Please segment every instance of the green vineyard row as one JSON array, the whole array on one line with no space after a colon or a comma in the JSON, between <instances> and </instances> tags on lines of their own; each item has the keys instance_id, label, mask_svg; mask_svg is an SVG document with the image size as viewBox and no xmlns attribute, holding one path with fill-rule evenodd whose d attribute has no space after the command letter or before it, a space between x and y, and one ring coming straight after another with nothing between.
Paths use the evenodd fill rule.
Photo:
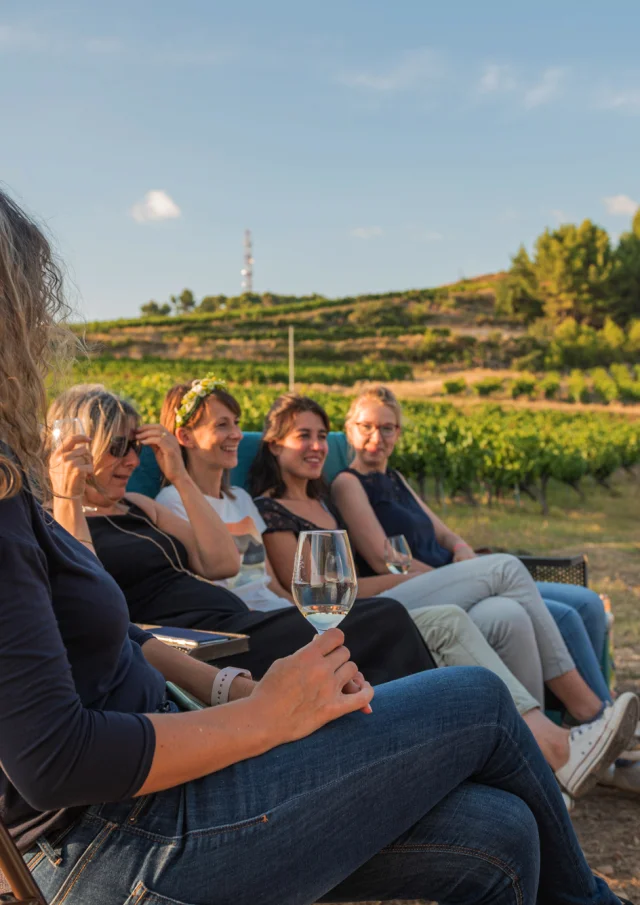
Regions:
<instances>
[{"instance_id":1,"label":"green vineyard row","mask_svg":"<svg viewBox=\"0 0 640 905\"><path fill-rule=\"evenodd\" d=\"M553 479L569 485L581 492L581 480L589 476L604 486L619 468L630 469L640 462L640 422L607 413L515 410L489 404L466 411L446 403L406 402L404 429L395 454L395 465L420 486L427 478L434 479L440 491L452 495L459 492L471 495L480 490L498 496L522 491L538 498L545 509L548 482ZM115 391L133 400L145 421L157 421L165 393L174 382L194 373L190 363L164 361L162 370L148 371L142 366L150 363L130 363L134 368L123 368L121 363L93 363L77 367L75 376L79 379L103 382ZM242 425L245 430L261 430L266 411L283 389L260 385L268 382L265 377L252 383L241 379L229 384L242 407ZM315 391L313 396L327 409L334 430L341 430L350 400L347 396ZM218 376L225 376L218 367Z\"/></svg>"}]
</instances>

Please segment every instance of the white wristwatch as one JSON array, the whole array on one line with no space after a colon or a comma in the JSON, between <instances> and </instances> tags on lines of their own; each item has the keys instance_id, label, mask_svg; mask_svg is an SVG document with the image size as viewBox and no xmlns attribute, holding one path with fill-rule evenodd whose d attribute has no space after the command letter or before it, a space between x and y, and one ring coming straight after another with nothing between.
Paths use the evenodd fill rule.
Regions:
<instances>
[{"instance_id":1,"label":"white wristwatch","mask_svg":"<svg viewBox=\"0 0 640 905\"><path fill-rule=\"evenodd\" d=\"M234 667L225 667L219 671L214 679L212 687L210 704L212 707L227 703L229 698L230 687L234 679L239 675L252 679L251 673L245 669Z\"/></svg>"}]
</instances>

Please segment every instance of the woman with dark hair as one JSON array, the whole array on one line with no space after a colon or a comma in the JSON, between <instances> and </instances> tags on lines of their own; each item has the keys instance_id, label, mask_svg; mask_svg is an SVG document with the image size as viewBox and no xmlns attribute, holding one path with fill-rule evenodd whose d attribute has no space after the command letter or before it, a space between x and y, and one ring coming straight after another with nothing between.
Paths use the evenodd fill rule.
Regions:
<instances>
[{"instance_id":1,"label":"woman with dark hair","mask_svg":"<svg viewBox=\"0 0 640 905\"><path fill-rule=\"evenodd\" d=\"M514 653L515 667L508 663L509 688L513 674L530 694L524 707L519 707L565 791L576 798L592 787L603 764L600 755L608 766L630 739L629 727L637 713L638 702L634 695L622 696L612 706L599 699L580 676L560 634L525 567L514 557L502 555L473 560L434 571L427 568L414 576L378 575L359 578L359 588L366 594L378 593L380 583L397 582L390 593L406 607L423 633L423 620L431 618L435 607L458 605L473 619L474 608L505 602L517 612L521 609L531 630ZM298 535L303 530L334 529L340 525L339 517L322 496L322 470L328 450L327 437L330 421L322 408L314 400L288 393L275 402L266 418L263 439L252 472L255 501L266 524L265 543L280 583L291 582ZM570 714L582 725L570 732L553 724L542 711L545 684L562 700ZM357 523L360 534L367 534L367 523ZM517 688L513 699L520 700Z\"/></svg>"},{"instance_id":2,"label":"woman with dark hair","mask_svg":"<svg viewBox=\"0 0 640 905\"><path fill-rule=\"evenodd\" d=\"M229 472L238 464L238 448L243 435L240 426L240 405L224 386L214 383L207 387L207 395L193 414L185 419L181 401L192 391L190 385L178 385L168 392L162 408L161 423L175 435L181 447L187 471L235 539L242 557L239 573L221 583L241 598L250 608L267 612L294 604L291 595L278 580L266 552L263 536L267 527L251 496L243 488L229 485ZM539 711L539 704L504 665L466 613L459 607L450 604L445 606L433 606L412 612L412 617L433 657L440 666L476 665L490 669L505 681L521 714ZM286 397L278 403L293 424L295 412L308 412L322 419L328 430L325 412L313 401L302 397ZM166 485L155 500L188 521L188 514L176 486ZM321 479L307 485L309 494L322 499L326 489ZM566 733L545 720L543 724L560 745L564 742ZM285 496L287 490L278 467L267 473ZM402 579L389 574L390 594ZM265 459L268 470L269 461L262 450L257 465ZM380 632L379 627L369 623L368 631ZM198 386L207 386L206 381L199 381Z\"/></svg>"},{"instance_id":3,"label":"woman with dark hair","mask_svg":"<svg viewBox=\"0 0 640 905\"><path fill-rule=\"evenodd\" d=\"M477 905L546 902L552 905L614 905L621 900L587 866L552 775L500 682L483 670L432 671L381 687L370 715L373 692L351 660L336 628L272 667L259 684L190 659L132 626L122 593L91 552L44 511L33 490L47 491L40 436L51 342L63 306L59 274L42 231L0 191L0 588L0 817L14 837L46 901L77 905L178 905L250 905L308 905L322 898L346 901L426 898ZM92 465L85 435L72 435L51 456L51 473L68 514L82 529L82 493ZM165 463L176 460L161 433L129 431L107 451L115 474L141 441L153 443ZM218 705L195 713L178 713L164 695L168 678Z\"/></svg>"},{"instance_id":4,"label":"woman with dark hair","mask_svg":"<svg viewBox=\"0 0 640 905\"><path fill-rule=\"evenodd\" d=\"M216 511L209 505L185 466L180 444L163 425L140 425L136 410L103 387L79 385L68 390L50 405L48 421L77 417L92 440L93 480L82 482L82 504L75 524L63 522L77 536L90 536L99 560L123 590L133 622L246 634L250 636L250 651L227 658L229 663L249 670L260 678L277 658L289 655L310 641L315 631L285 600L280 609L268 613L253 611L235 593L219 583L237 574L241 560L234 540ZM375 685L434 666L428 651L401 607L393 601L375 600L375 610L356 606L345 622L345 631L364 675ZM141 445L151 446L165 478L175 490L189 519L183 519L162 504L138 493L126 493L127 482L138 464ZM87 528L77 527L81 518ZM370 630L375 623L380 631Z\"/></svg>"}]
</instances>

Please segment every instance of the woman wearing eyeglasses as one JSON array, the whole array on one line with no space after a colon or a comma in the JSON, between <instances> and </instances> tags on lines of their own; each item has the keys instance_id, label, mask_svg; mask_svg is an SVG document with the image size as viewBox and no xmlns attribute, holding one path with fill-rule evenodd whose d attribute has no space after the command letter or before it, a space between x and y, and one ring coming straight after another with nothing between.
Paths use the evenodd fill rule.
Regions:
<instances>
[{"instance_id":1,"label":"woman wearing eyeglasses","mask_svg":"<svg viewBox=\"0 0 640 905\"><path fill-rule=\"evenodd\" d=\"M528 571L514 556L496 555L433 569L416 561L416 569L404 576L388 574L386 567L359 579L359 589L365 594L387 593L404 605L422 632L431 631L434 611L458 608L467 612L473 621L476 609L484 615L479 627L491 637L491 646L528 694L521 707L518 692L513 692L521 711L563 787L574 798L582 794L594 783L594 754L605 746L619 720L633 722L637 701L622 696L612 705L593 691L580 674ZM328 451L329 418L317 401L288 393L276 400L266 418L262 441L251 470L251 481L256 505L267 527L263 536L269 557L281 585L291 584L297 540L300 531L339 528L339 515L325 497L322 472ZM363 537L382 531L374 513L355 506L343 508L342 517L357 550ZM555 693L574 720L582 725L570 732L552 724L540 708L544 703L545 686ZM398 517L405 522L410 516L409 507L402 506ZM504 640L509 640L510 663L503 655ZM499 614L493 627L494 612L501 609L506 615ZM476 652L467 648L469 658Z\"/></svg>"},{"instance_id":2,"label":"woman wearing eyeglasses","mask_svg":"<svg viewBox=\"0 0 640 905\"><path fill-rule=\"evenodd\" d=\"M471 546L443 522L413 490L399 471L388 465L400 435L402 424L402 411L398 400L386 387L378 386L364 390L353 402L346 417L345 428L354 457L350 468L338 475L332 486L332 499L345 519L366 574L376 574L386 570L383 553L385 536L404 534L413 553L413 562L425 572L454 564L466 564L451 573L449 569L432 579L433 583L448 584L452 573L463 581L470 600L483 587L490 584L496 594L499 580L495 568L524 571L524 567L512 557L477 557ZM603 701L609 700L609 691L600 670L598 660L603 652L605 636L605 613L599 596L585 587L540 582L537 587L549 611L560 628L564 639L585 680ZM494 599L469 611L473 619L490 641L500 622L496 617L503 613L505 619L522 616L509 601ZM501 651L504 660L515 673L524 668L519 651L510 650L507 644ZM529 614L537 625L549 624L539 604Z\"/></svg>"},{"instance_id":3,"label":"woman wearing eyeglasses","mask_svg":"<svg viewBox=\"0 0 640 905\"><path fill-rule=\"evenodd\" d=\"M155 624L249 634L250 650L226 660L234 666L249 669L254 676L261 677L274 661L299 649L311 639L314 630L285 599L268 612L260 612L223 584L238 573L242 563L234 538L186 468L183 450L174 435L162 425L140 425L140 417L130 403L100 385L79 385L68 390L51 404L48 415L50 425L56 420L76 418L84 425L87 437L72 437L50 457L50 473L55 492L54 515L63 526L93 550L125 594L133 622ZM344 622L345 631L364 676L376 685L433 667L434 662L409 616L396 601L377 598L370 608L357 604ZM139 462L138 454L143 444L152 448L173 494L179 498L181 517L156 500L126 490L128 481ZM89 477L86 463L78 465L88 454L93 463Z\"/></svg>"},{"instance_id":4,"label":"woman wearing eyeglasses","mask_svg":"<svg viewBox=\"0 0 640 905\"><path fill-rule=\"evenodd\" d=\"M76 905L199 903L203 905L305 905L322 900L423 899L479 905L535 905L617 905L621 900L588 868L553 777L499 680L484 670L432 671L383 686L375 698L369 685L352 686L359 673L336 628L273 666L258 684L192 660L132 626L122 592L90 552L44 511L37 497L50 491L41 456L45 379L65 310L61 276L43 232L0 190L0 761L0 813L46 901ZM165 698L165 680L187 677L208 697L225 677L228 700L212 694L212 706L197 713L180 713ZM87 438L70 437L54 464L81 486L91 468L84 451L71 455ZM136 455L121 444L106 454L120 462L95 478L124 484L124 463ZM127 419L110 436L151 443L151 431L135 435ZM154 432L153 446L171 448Z\"/></svg>"}]
</instances>

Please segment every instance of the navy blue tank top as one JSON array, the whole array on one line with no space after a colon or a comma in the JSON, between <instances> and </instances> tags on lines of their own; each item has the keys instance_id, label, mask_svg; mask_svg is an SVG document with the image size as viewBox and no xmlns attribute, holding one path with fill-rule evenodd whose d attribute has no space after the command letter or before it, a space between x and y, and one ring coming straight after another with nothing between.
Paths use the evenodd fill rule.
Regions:
<instances>
[{"instance_id":1,"label":"navy blue tank top","mask_svg":"<svg viewBox=\"0 0 640 905\"><path fill-rule=\"evenodd\" d=\"M387 536L404 535L411 549L414 558L435 568L449 564L453 561L453 554L438 543L432 521L419 504L397 471L389 469L384 473L377 472L362 474L348 467L346 472L355 476L360 480L375 513Z\"/></svg>"}]
</instances>

